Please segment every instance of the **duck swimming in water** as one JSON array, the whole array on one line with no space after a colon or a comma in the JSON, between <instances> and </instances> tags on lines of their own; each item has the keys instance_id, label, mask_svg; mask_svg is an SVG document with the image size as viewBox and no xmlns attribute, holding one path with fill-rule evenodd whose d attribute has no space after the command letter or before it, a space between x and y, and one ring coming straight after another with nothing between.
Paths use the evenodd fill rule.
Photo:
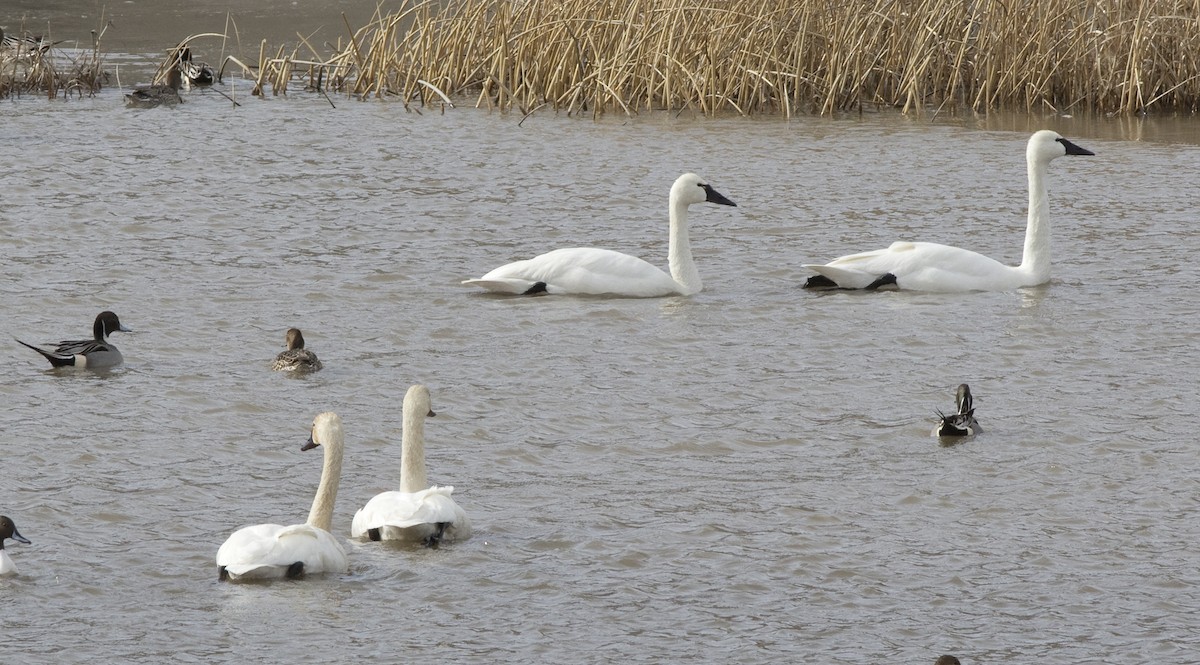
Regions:
<instances>
[{"instance_id":1,"label":"duck swimming in water","mask_svg":"<svg viewBox=\"0 0 1200 665\"><path fill-rule=\"evenodd\" d=\"M968 385L964 383L958 387L956 397L958 412L947 416L939 411L937 413L941 421L933 430L932 435L940 437L961 437L972 436L983 431L974 416L973 399Z\"/></svg>"},{"instance_id":2,"label":"duck swimming in water","mask_svg":"<svg viewBox=\"0 0 1200 665\"><path fill-rule=\"evenodd\" d=\"M117 315L109 310L99 314L94 321L93 338L88 340L68 340L54 343L55 350L47 351L17 339L19 343L40 353L55 367L64 367L69 366L93 368L107 368L123 364L123 357L118 349L106 339L111 332L132 332L129 328L122 325Z\"/></svg>"},{"instance_id":3,"label":"duck swimming in water","mask_svg":"<svg viewBox=\"0 0 1200 665\"><path fill-rule=\"evenodd\" d=\"M183 102L178 92L182 84L182 76L178 67L172 67L167 72L167 83L136 87L132 92L125 95L127 107L136 108L152 108L160 106L173 106Z\"/></svg>"},{"instance_id":4,"label":"duck swimming in water","mask_svg":"<svg viewBox=\"0 0 1200 665\"><path fill-rule=\"evenodd\" d=\"M287 332L285 338L286 350L277 355L272 366L274 371L299 371L310 372L322 369L323 365L315 353L304 348L305 342L301 331L297 328L290 328Z\"/></svg>"},{"instance_id":5,"label":"duck swimming in water","mask_svg":"<svg viewBox=\"0 0 1200 665\"><path fill-rule=\"evenodd\" d=\"M180 53L177 67L181 74L183 84L188 90L192 87L207 87L213 84L215 76L212 67L206 63L192 60L190 47L185 47Z\"/></svg>"}]
</instances>

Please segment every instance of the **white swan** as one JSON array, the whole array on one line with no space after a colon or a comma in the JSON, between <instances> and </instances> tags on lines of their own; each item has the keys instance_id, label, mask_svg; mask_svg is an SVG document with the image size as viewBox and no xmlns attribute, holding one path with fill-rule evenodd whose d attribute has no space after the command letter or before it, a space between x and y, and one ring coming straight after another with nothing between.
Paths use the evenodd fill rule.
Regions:
<instances>
[{"instance_id":1,"label":"white swan","mask_svg":"<svg viewBox=\"0 0 1200 665\"><path fill-rule=\"evenodd\" d=\"M0 576L17 575L17 570L16 565L8 555L4 548L4 540L10 538L24 544L30 544L30 541L22 536L17 530L14 522L8 516L0 516Z\"/></svg>"},{"instance_id":2,"label":"white swan","mask_svg":"<svg viewBox=\"0 0 1200 665\"><path fill-rule=\"evenodd\" d=\"M691 253L687 223L687 213L689 204L707 202L731 206L737 205L715 190L698 175L688 173L679 177L671 188L669 202L669 275L657 267L639 258L609 250L594 248L570 248L554 250L529 259L506 264L477 279L464 280L463 284L477 285L493 292L528 295L537 293L642 297L695 294L702 290L702 283Z\"/></svg>"},{"instance_id":3,"label":"white swan","mask_svg":"<svg viewBox=\"0 0 1200 665\"><path fill-rule=\"evenodd\" d=\"M1001 291L1042 284L1050 280L1050 225L1047 192L1044 179L1050 161L1064 155L1094 155L1050 130L1037 131L1029 140L1026 151L1029 188L1028 222L1022 262L1018 267L1008 266L973 251L935 243L899 241L884 249L840 257L824 265L804 265L819 274L808 279L804 288L875 289L890 285L900 289L947 292L978 291Z\"/></svg>"},{"instance_id":4,"label":"white swan","mask_svg":"<svg viewBox=\"0 0 1200 665\"><path fill-rule=\"evenodd\" d=\"M341 472L344 438L340 416L331 412L316 415L309 440L300 450L307 450L319 446L324 446L324 465L319 485L306 523L288 526L265 524L245 527L233 533L217 552L216 561L219 567L219 579L234 581L253 579L295 578L306 574L345 573L348 569L347 555L340 543L329 532Z\"/></svg>"},{"instance_id":5,"label":"white swan","mask_svg":"<svg viewBox=\"0 0 1200 665\"><path fill-rule=\"evenodd\" d=\"M422 542L431 547L437 547L441 541L460 540L470 537L472 527L464 511L451 497L453 486L428 486L424 452L424 423L426 416L433 416L429 391L424 385L414 385L407 391L403 405L403 417L400 490L381 493L372 498L353 518L351 535L356 538L365 536L374 541L391 540Z\"/></svg>"}]
</instances>

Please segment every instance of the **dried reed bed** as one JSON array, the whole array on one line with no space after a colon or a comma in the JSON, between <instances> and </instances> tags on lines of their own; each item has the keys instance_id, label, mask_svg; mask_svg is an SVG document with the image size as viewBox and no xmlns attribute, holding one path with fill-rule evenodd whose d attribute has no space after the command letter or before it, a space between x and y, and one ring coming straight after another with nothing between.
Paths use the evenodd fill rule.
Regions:
<instances>
[{"instance_id":1,"label":"dried reed bed","mask_svg":"<svg viewBox=\"0 0 1200 665\"><path fill-rule=\"evenodd\" d=\"M101 39L107 27L100 31L93 31L91 48L74 48L70 50L59 48L59 42L51 42L48 37L44 42L23 30L13 36L15 41L0 47L0 99L16 95L29 94L45 95L50 99L55 99L62 95L68 98L73 93L79 96L96 94L108 79L108 74L102 70L103 62Z\"/></svg>"},{"instance_id":2,"label":"dried reed bed","mask_svg":"<svg viewBox=\"0 0 1200 665\"><path fill-rule=\"evenodd\" d=\"M424 103L447 103L449 96L476 95L478 105L531 112L545 106L570 113L638 112L654 109L694 109L703 113L830 113L872 106L900 107L907 112L932 109L1096 111L1114 113L1196 109L1200 99L1200 0L1102 0L1094 2L1059 0L975 0L964 3L930 0L445 0L441 2L406 0L400 9L358 30L334 58L299 58L297 52L261 53L258 82L284 88L298 67L313 83L320 77L358 96L395 96Z\"/></svg>"}]
</instances>

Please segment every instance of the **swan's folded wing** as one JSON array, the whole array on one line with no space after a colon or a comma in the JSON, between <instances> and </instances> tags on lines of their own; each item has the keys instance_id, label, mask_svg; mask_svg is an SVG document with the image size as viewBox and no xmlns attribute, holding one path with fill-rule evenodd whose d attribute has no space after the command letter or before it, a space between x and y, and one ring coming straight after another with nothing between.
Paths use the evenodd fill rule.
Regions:
<instances>
[{"instance_id":1,"label":"swan's folded wing","mask_svg":"<svg viewBox=\"0 0 1200 665\"><path fill-rule=\"evenodd\" d=\"M306 574L316 574L326 572L346 572L348 565L346 554L340 543L330 534L321 529L304 524L285 526L270 524L264 524L244 528L234 533L220 548L217 555L217 564L226 568L227 572L236 577L280 577L289 566L298 561L304 562Z\"/></svg>"},{"instance_id":2,"label":"swan's folded wing","mask_svg":"<svg viewBox=\"0 0 1200 665\"><path fill-rule=\"evenodd\" d=\"M435 486L419 492L411 493L395 491L381 493L372 498L355 516L352 525L352 536L357 538L365 535L369 530L387 527L402 529L425 524L450 523L457 527L461 524L469 530L469 524L465 512L451 497L453 486Z\"/></svg>"},{"instance_id":3,"label":"swan's folded wing","mask_svg":"<svg viewBox=\"0 0 1200 665\"><path fill-rule=\"evenodd\" d=\"M228 572L236 576L242 576L262 568L273 568L279 565L278 556L279 544L276 535L285 527L274 524L261 524L242 528L232 534L219 549L215 560L218 565L226 568Z\"/></svg>"}]
</instances>

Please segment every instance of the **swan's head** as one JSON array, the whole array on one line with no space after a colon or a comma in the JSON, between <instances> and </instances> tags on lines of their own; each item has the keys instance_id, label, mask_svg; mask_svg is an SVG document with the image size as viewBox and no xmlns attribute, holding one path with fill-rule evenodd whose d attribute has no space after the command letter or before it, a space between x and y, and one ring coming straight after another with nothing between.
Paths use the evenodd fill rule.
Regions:
<instances>
[{"instance_id":1,"label":"swan's head","mask_svg":"<svg viewBox=\"0 0 1200 665\"><path fill-rule=\"evenodd\" d=\"M344 438L341 418L335 412L325 412L315 416L310 436L307 442L301 449L302 451L311 449L320 446L339 447L343 444Z\"/></svg>"},{"instance_id":2,"label":"swan's head","mask_svg":"<svg viewBox=\"0 0 1200 665\"><path fill-rule=\"evenodd\" d=\"M403 405L403 412L407 414L424 414L428 416L436 416L431 407L431 399L429 391L426 386L418 384L410 387L406 393Z\"/></svg>"},{"instance_id":3,"label":"swan's head","mask_svg":"<svg viewBox=\"0 0 1200 665\"><path fill-rule=\"evenodd\" d=\"M287 332L285 338L285 346L288 350L303 349L305 345L305 342L301 332L298 328L290 328Z\"/></svg>"},{"instance_id":4,"label":"swan's head","mask_svg":"<svg viewBox=\"0 0 1200 665\"><path fill-rule=\"evenodd\" d=\"M1079 155L1090 156L1094 153L1071 142L1052 130L1042 130L1033 134L1027 145L1027 160L1031 163L1036 162L1047 163L1056 158L1066 155Z\"/></svg>"},{"instance_id":5,"label":"swan's head","mask_svg":"<svg viewBox=\"0 0 1200 665\"><path fill-rule=\"evenodd\" d=\"M679 177L672 186L670 197L672 201L678 201L687 205L706 202L737 207L735 203L715 190L701 177L693 173L686 173Z\"/></svg>"}]
</instances>

